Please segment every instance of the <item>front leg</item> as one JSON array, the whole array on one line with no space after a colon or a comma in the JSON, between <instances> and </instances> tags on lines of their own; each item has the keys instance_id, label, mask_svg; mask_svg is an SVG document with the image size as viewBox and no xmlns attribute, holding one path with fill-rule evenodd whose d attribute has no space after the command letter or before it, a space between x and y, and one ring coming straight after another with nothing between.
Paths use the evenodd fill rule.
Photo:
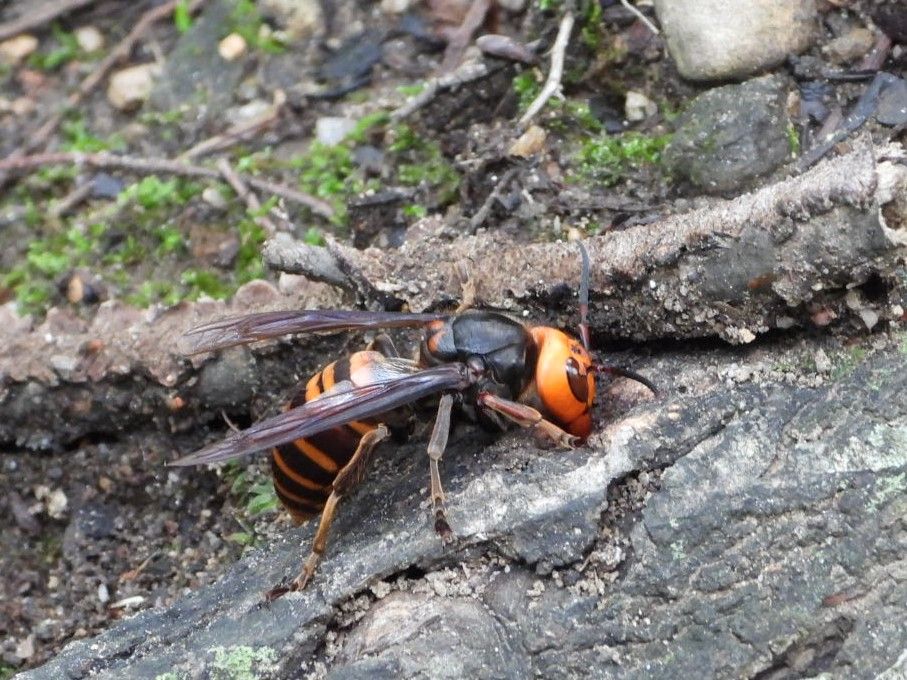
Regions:
<instances>
[{"instance_id":1,"label":"front leg","mask_svg":"<svg viewBox=\"0 0 907 680\"><path fill-rule=\"evenodd\" d=\"M477 399L479 407L488 409L525 428L533 428L557 446L567 448L575 448L580 442L581 438L571 435L555 424L545 419L539 411L527 405L498 396L489 392L481 392Z\"/></svg>"}]
</instances>

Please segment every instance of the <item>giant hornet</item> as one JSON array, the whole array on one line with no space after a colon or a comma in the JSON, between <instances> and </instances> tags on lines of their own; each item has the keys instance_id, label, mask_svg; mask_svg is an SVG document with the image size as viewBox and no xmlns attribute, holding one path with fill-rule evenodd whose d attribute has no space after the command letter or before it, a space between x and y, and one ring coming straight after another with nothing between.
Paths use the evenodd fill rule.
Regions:
<instances>
[{"instance_id":1,"label":"giant hornet","mask_svg":"<svg viewBox=\"0 0 907 680\"><path fill-rule=\"evenodd\" d=\"M525 325L495 311L465 310L444 314L319 310L269 312L222 320L191 329L185 336L188 355L215 350L289 334L306 332L421 327L425 328L416 360L400 358L389 337L380 334L367 349L330 363L298 389L285 411L172 463L181 466L220 462L271 448L273 481L277 496L298 525L320 513L320 521L309 556L291 585L271 590L268 600L307 587L326 548L328 532L339 502L362 478L378 443L402 431L411 417L410 404L441 395L428 448L431 499L435 528L446 543L454 537L445 515L439 462L446 447L454 402L480 423L503 426L506 420L533 429L558 447L575 447L591 434L596 372L606 372L637 380L655 392L652 382L633 372L596 363L591 356L587 318L589 262L584 246L580 245L584 265L580 293L580 341L554 327Z\"/></svg>"}]
</instances>

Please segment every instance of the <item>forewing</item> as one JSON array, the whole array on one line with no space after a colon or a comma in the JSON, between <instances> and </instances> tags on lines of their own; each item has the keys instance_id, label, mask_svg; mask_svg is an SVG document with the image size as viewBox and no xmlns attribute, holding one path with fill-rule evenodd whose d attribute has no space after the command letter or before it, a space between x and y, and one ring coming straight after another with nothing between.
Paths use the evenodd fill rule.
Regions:
<instances>
[{"instance_id":1,"label":"forewing","mask_svg":"<svg viewBox=\"0 0 907 680\"><path fill-rule=\"evenodd\" d=\"M445 315L347 310L295 310L267 312L219 320L189 330L181 339L181 351L188 355L219 349L294 333L421 326L431 321L442 319Z\"/></svg>"},{"instance_id":2,"label":"forewing","mask_svg":"<svg viewBox=\"0 0 907 680\"><path fill-rule=\"evenodd\" d=\"M449 363L385 381L351 388L347 391L328 394L271 418L262 421L245 430L171 463L174 467L220 462L312 435L348 422L376 416L435 393L464 388L467 383L465 366L458 363Z\"/></svg>"}]
</instances>

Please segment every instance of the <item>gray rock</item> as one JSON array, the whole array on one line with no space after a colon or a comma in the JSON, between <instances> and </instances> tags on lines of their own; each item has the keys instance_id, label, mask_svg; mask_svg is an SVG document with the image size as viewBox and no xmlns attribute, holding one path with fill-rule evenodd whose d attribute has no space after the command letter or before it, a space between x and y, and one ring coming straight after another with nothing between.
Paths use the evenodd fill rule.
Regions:
<instances>
[{"instance_id":1,"label":"gray rock","mask_svg":"<svg viewBox=\"0 0 907 680\"><path fill-rule=\"evenodd\" d=\"M723 0L655 0L655 7L670 53L683 77L695 80L720 80L745 77L779 64L789 55L801 52L812 44L816 30L816 8L814 0L750 0L730 3Z\"/></svg>"},{"instance_id":2,"label":"gray rock","mask_svg":"<svg viewBox=\"0 0 907 680\"><path fill-rule=\"evenodd\" d=\"M618 414L582 449L572 452L540 451L518 433L486 446L470 430L457 432L443 463L450 520L460 541L446 551L432 532L423 493L428 477L423 442L411 442L379 457L366 483L342 505L325 559L310 589L261 607L261 593L296 571L315 528L310 525L242 558L218 583L189 595L168 609L145 611L93 639L74 642L49 664L21 675L22 679L85 678L225 677L223 669L243 664L256 677L548 677L826 677L869 678L898 669L907 641L902 615L907 593L907 383L901 337L857 364L845 350L831 353L833 381L817 389L775 377L777 365L806 377L815 348L809 342L747 353L715 349L668 354L643 368L660 380L665 396ZM753 375L746 384L729 387L718 378L745 360ZM554 554L561 566L548 577L540 564ZM621 488L638 495L638 504L621 504ZM591 557L607 553L617 555L617 565Z\"/></svg>"},{"instance_id":3,"label":"gray rock","mask_svg":"<svg viewBox=\"0 0 907 680\"><path fill-rule=\"evenodd\" d=\"M884 89L880 95L875 117L880 123L890 126L902 125L907 123L907 82L903 79L898 79Z\"/></svg>"},{"instance_id":4,"label":"gray rock","mask_svg":"<svg viewBox=\"0 0 907 680\"><path fill-rule=\"evenodd\" d=\"M789 159L791 152L788 134L790 123L786 110L787 80L780 76L767 76L736 85L728 85L710 90L696 97L678 120L676 132L663 157L666 165L675 177L707 192L733 192L749 185L753 179L771 172Z\"/></svg>"},{"instance_id":5,"label":"gray rock","mask_svg":"<svg viewBox=\"0 0 907 680\"><path fill-rule=\"evenodd\" d=\"M179 39L168 57L162 73L155 82L146 106L164 112L186 108L196 112L197 116L186 116L186 119L194 119L200 125L225 109L232 103L234 94L243 72L243 61L226 62L218 52L219 41L230 31L230 17L234 4L228 0L216 0L206 6L203 13Z\"/></svg>"}]
</instances>

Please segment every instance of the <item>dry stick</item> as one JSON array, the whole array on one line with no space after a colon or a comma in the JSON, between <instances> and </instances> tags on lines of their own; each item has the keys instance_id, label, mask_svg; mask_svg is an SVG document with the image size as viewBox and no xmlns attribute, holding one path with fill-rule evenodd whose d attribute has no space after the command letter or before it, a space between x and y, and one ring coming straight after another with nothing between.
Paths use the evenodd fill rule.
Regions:
<instances>
[{"instance_id":1,"label":"dry stick","mask_svg":"<svg viewBox=\"0 0 907 680\"><path fill-rule=\"evenodd\" d=\"M264 215L260 214L262 206L256 195L250 190L232 167L227 159L223 158L217 162L217 169L225 180L231 186L238 196L245 201L249 211L253 216L253 220L267 232L269 236L273 236L277 231L276 225L268 218Z\"/></svg>"},{"instance_id":2,"label":"dry stick","mask_svg":"<svg viewBox=\"0 0 907 680\"><path fill-rule=\"evenodd\" d=\"M107 169L114 168L127 170L140 174L164 174L221 179L222 175L217 169L166 159L145 158L102 153L57 152L15 157L9 157L0 161L0 172L25 170L52 165L82 165L94 168ZM246 185L267 193L273 194L309 208L314 212L327 218L333 217L334 211L330 205L319 199L291 188L258 178L238 175Z\"/></svg>"},{"instance_id":3,"label":"dry stick","mask_svg":"<svg viewBox=\"0 0 907 680\"><path fill-rule=\"evenodd\" d=\"M572 12L567 12L561 20L558 32L552 51L551 67L545 83L539 95L535 98L519 121L521 127L525 126L545 105L550 97L560 90L565 54L574 22L574 18Z\"/></svg>"},{"instance_id":4,"label":"dry stick","mask_svg":"<svg viewBox=\"0 0 907 680\"><path fill-rule=\"evenodd\" d=\"M629 0L620 0L621 4L629 11L633 14L647 27L655 34L659 36L660 32L659 29L637 8L630 3Z\"/></svg>"},{"instance_id":5,"label":"dry stick","mask_svg":"<svg viewBox=\"0 0 907 680\"><path fill-rule=\"evenodd\" d=\"M33 13L5 23L0 24L0 40L4 40L29 30L43 25L62 15L94 3L97 0L65 0L46 3Z\"/></svg>"},{"instance_id":6,"label":"dry stick","mask_svg":"<svg viewBox=\"0 0 907 680\"><path fill-rule=\"evenodd\" d=\"M474 33L484 22L491 5L490 0L476 0L469 8L461 24L453 32L449 40L440 68L441 73L451 72L460 62L466 49L470 42Z\"/></svg>"},{"instance_id":7,"label":"dry stick","mask_svg":"<svg viewBox=\"0 0 907 680\"><path fill-rule=\"evenodd\" d=\"M275 91L273 104L267 111L251 120L232 126L224 132L202 141L180 155L179 160L190 160L199 156L222 150L236 143L250 135L270 127L278 118L286 101L286 94L280 89Z\"/></svg>"},{"instance_id":8,"label":"dry stick","mask_svg":"<svg viewBox=\"0 0 907 680\"><path fill-rule=\"evenodd\" d=\"M443 90L452 89L485 77L489 74L490 70L488 65L484 62L468 62L462 64L452 72L435 77L425 82L421 92L410 98L390 114L391 121L397 122L406 118L427 104Z\"/></svg>"},{"instance_id":9,"label":"dry stick","mask_svg":"<svg viewBox=\"0 0 907 680\"><path fill-rule=\"evenodd\" d=\"M135 44L150 26L172 14L179 0L170 0L164 4L147 11L139 20L126 37L117 44L67 99L66 106L50 117L35 133L30 135L23 145L12 152L6 160L24 157L28 153L45 145L56 130L67 110L75 107L99 84L118 61L129 56ZM193 0L188 7L190 13L197 11L207 0ZM0 188L6 183L6 176L0 173Z\"/></svg>"}]
</instances>

